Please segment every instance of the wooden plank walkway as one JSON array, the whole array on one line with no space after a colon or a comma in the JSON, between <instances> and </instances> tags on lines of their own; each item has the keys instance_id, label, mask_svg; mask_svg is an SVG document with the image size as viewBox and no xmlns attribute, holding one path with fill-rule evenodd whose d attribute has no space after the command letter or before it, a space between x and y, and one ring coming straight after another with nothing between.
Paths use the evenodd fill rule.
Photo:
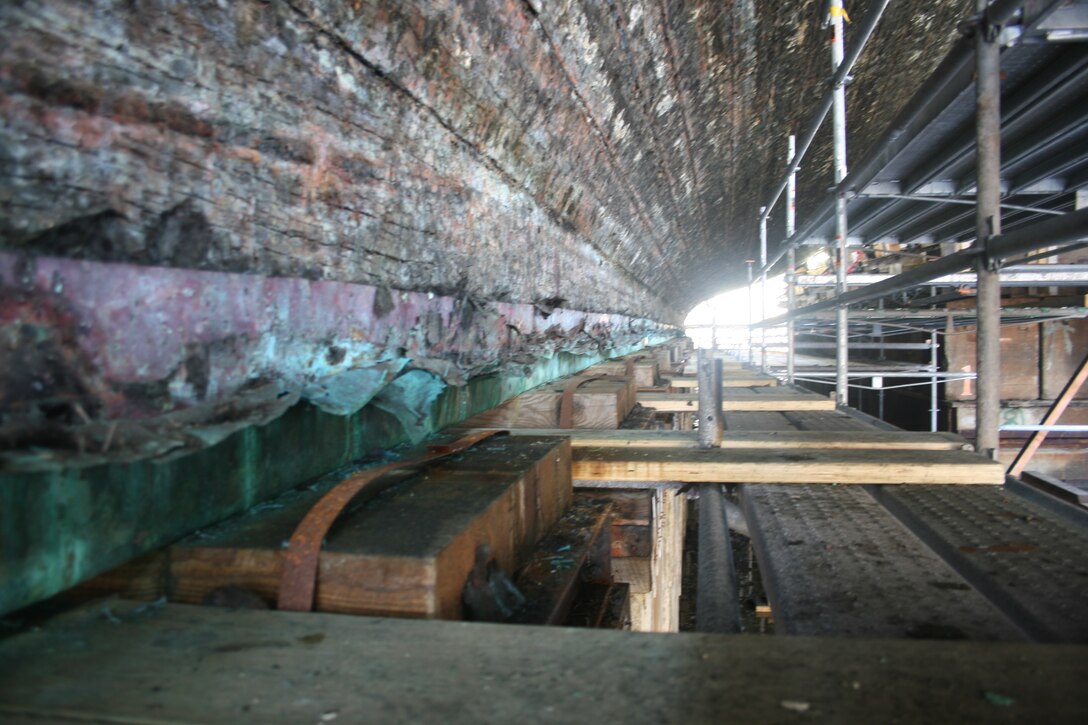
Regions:
<instances>
[{"instance_id":1,"label":"wooden plank walkway","mask_svg":"<svg viewBox=\"0 0 1088 725\"><path fill-rule=\"evenodd\" d=\"M0 642L0 718L8 722L220 723L585 722L720 722L724 712L741 721L774 723L813 718L829 722L992 722L1010 717L1048 723L1083 723L1083 676L1087 647L1032 644L705 635L660 636L595 630L527 627L212 608L170 604L158 606L112 600L92 605Z\"/></svg>"}]
</instances>

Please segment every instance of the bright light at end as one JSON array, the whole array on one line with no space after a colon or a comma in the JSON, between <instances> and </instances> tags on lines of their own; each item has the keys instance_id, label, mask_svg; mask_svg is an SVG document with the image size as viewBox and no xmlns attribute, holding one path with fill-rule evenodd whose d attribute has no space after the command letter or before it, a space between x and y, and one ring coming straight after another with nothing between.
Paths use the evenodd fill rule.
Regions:
<instances>
[{"instance_id":1,"label":"bright light at end","mask_svg":"<svg viewBox=\"0 0 1088 725\"><path fill-rule=\"evenodd\" d=\"M686 332L698 349L715 347L739 351L746 350L749 344L749 323L784 314L786 292L783 274L768 278L765 291L757 280L752 285L728 291L699 304L690 312L685 321ZM785 343L784 327L767 329L767 344ZM760 328L752 332L754 344L758 345L761 338Z\"/></svg>"}]
</instances>

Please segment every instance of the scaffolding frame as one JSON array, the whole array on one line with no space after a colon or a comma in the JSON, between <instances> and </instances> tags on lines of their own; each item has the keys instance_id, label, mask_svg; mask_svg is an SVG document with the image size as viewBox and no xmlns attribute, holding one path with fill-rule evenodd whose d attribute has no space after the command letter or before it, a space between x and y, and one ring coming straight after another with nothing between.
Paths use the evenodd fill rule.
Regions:
<instances>
[{"instance_id":1,"label":"scaffolding frame","mask_svg":"<svg viewBox=\"0 0 1088 725\"><path fill-rule=\"evenodd\" d=\"M749 274L749 296L757 277L765 289L768 272L786 256L787 314L749 324L760 329L760 368L769 371L766 328L786 325L787 351L784 371L787 382L809 379L796 372L796 337L816 332L811 320L821 313L834 313L836 401L845 406L851 381L867 375L848 367L852 322L868 323L873 330L894 329L931 332L931 360L912 371L931 386L931 427L936 428L938 384L949 376L938 369L939 323L954 329L956 313L947 309L930 318L916 315L909 325L888 318L882 299L895 293L925 285L939 288L947 275L973 270L977 304L973 314L977 347L976 437L979 450L996 458L999 439L1000 326L1088 316L1085 307L1011 314L1001 307L1001 264L1027 254L1034 260L1083 246L1088 237L1088 209L1080 209L1081 187L1088 188L1088 155L1080 129L1084 120L1066 119L1064 128L1047 127L1026 139L1043 92L1049 104L1067 103L1088 77L1088 59L1046 47L1054 35L1039 31L1060 3L1025 4L1024 0L977 0L977 14L959 25L965 35L907 105L883 139L852 173L846 174L844 82L888 3L874 0L857 42L848 54L844 51L841 0L830 0L825 26L831 26L833 77L798 149L791 135L785 174L759 215L760 265L758 275ZM853 290L848 288L848 207L851 201L861 205L862 248L892 239L876 223L883 218L888 229L934 243L950 241L969 243L969 247ZM834 110L833 136L835 184L829 201L798 231L794 221L796 170L830 108ZM796 249L832 225L837 252L833 298L801 308L795 306ZM1008 162L1002 166L1002 75L1014 82L1037 75L1040 57L1064 62L1043 72L1051 82L1017 87L1005 123L1012 132ZM783 190L787 190L786 236L774 258L767 258L768 219ZM1051 270L1043 285L1086 284L1088 264L1073 270ZM973 116L973 145L961 138L947 139L951 116L961 126ZM956 162L974 166L965 177L946 183L943 177ZM921 171L907 169L906 157L926 149ZM849 306L880 299L880 310L856 310L847 317ZM1042 199L1028 204L1010 203L1016 194L1043 194ZM952 166L938 152L951 147L957 150ZM1002 208L1013 218L1002 234ZM973 205L974 214L956 210ZM973 230L962 229L973 218Z\"/></svg>"}]
</instances>

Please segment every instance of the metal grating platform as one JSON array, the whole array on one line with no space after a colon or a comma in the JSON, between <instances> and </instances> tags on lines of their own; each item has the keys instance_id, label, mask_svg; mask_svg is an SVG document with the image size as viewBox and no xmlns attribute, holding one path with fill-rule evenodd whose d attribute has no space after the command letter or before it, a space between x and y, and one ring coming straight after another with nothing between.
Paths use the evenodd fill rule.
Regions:
<instances>
[{"instance_id":1,"label":"metal grating platform","mask_svg":"<svg viewBox=\"0 0 1088 725\"><path fill-rule=\"evenodd\" d=\"M873 426L846 413L838 411L830 412L810 412L801 411L784 413L786 419L799 430L826 430L830 431L869 430L875 430Z\"/></svg>"},{"instance_id":2,"label":"metal grating platform","mask_svg":"<svg viewBox=\"0 0 1088 725\"><path fill-rule=\"evenodd\" d=\"M1024 634L1036 640L1088 642L1088 523L1088 515L1070 510L1062 513L1004 488L965 486L869 486L862 488L795 486L743 486L742 499L780 630L792 633L877 636L961 636L996 640ZM727 428L746 430L873 430L878 425L848 412L737 413L727 417Z\"/></svg>"},{"instance_id":3,"label":"metal grating platform","mask_svg":"<svg viewBox=\"0 0 1088 725\"><path fill-rule=\"evenodd\" d=\"M723 412L723 419L726 432L732 430L755 431L779 431L794 430L795 428L786 418L783 413L775 412Z\"/></svg>"},{"instance_id":4,"label":"metal grating platform","mask_svg":"<svg viewBox=\"0 0 1088 725\"><path fill-rule=\"evenodd\" d=\"M789 634L942 639L1014 640L1024 636L1008 619L916 538L908 533L864 490L846 487L749 485L742 487L742 502L778 630Z\"/></svg>"},{"instance_id":5,"label":"metal grating platform","mask_svg":"<svg viewBox=\"0 0 1088 725\"><path fill-rule=\"evenodd\" d=\"M868 492L1035 639L1046 641L1088 642L1088 527L1073 522L1005 489L990 487L930 487L871 487Z\"/></svg>"}]
</instances>

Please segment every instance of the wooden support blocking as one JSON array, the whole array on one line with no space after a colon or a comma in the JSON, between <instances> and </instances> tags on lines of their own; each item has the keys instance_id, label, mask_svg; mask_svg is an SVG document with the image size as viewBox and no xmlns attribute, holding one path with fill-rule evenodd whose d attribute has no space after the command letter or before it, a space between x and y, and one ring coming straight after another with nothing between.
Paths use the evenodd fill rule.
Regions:
<instances>
[{"instance_id":1,"label":"wooden support blocking","mask_svg":"<svg viewBox=\"0 0 1088 725\"><path fill-rule=\"evenodd\" d=\"M832 450L808 449L801 451L762 449L595 448L574 450L573 477L579 481L676 481L688 483L817 483L840 484L978 484L1001 485L1004 481L1004 470L1000 464L968 451L914 450Z\"/></svg>"},{"instance_id":2,"label":"wooden support blocking","mask_svg":"<svg viewBox=\"0 0 1088 725\"><path fill-rule=\"evenodd\" d=\"M467 427L550 428L559 426L563 394L570 381L577 381L578 377L544 385L462 422ZM632 386L628 378L605 377L584 382L574 390L572 402L572 428L616 429L635 405L635 401L631 396Z\"/></svg>"},{"instance_id":3,"label":"wooden support blocking","mask_svg":"<svg viewBox=\"0 0 1088 725\"><path fill-rule=\"evenodd\" d=\"M686 495L679 492L681 485L664 485L655 490L580 490L575 496L612 503L614 514L612 529L612 569L615 580L629 585L631 594L631 626L633 630L660 632L677 631L679 624L679 602L684 530L686 525Z\"/></svg>"},{"instance_id":4,"label":"wooden support blocking","mask_svg":"<svg viewBox=\"0 0 1088 725\"><path fill-rule=\"evenodd\" d=\"M651 590L646 592L631 591L631 608L632 630L647 632L675 632L679 630L679 599L681 590L683 543L686 522L687 504L686 495L680 492L678 486L658 489L653 495L653 546L650 562Z\"/></svg>"},{"instance_id":5,"label":"wooden support blocking","mask_svg":"<svg viewBox=\"0 0 1088 725\"><path fill-rule=\"evenodd\" d=\"M388 473L390 488L370 500L354 502L329 532L319 564L315 609L331 612L449 618L462 616L462 591L480 544L488 544L496 563L509 573L567 509L572 499L569 440L558 438L493 438L464 453L425 469ZM283 563L283 543L323 491L297 491L247 514L191 536L160 553L156 562L141 561L116 569L99 586L136 579L124 588L151 591L178 602L201 603L214 592L228 587L250 591L269 603L275 601Z\"/></svg>"},{"instance_id":6,"label":"wooden support blocking","mask_svg":"<svg viewBox=\"0 0 1088 725\"><path fill-rule=\"evenodd\" d=\"M652 355L640 354L617 360L611 360L591 366L585 372L589 374L600 374L617 377L628 377L637 388L652 387L656 385L659 371L659 363Z\"/></svg>"}]
</instances>

